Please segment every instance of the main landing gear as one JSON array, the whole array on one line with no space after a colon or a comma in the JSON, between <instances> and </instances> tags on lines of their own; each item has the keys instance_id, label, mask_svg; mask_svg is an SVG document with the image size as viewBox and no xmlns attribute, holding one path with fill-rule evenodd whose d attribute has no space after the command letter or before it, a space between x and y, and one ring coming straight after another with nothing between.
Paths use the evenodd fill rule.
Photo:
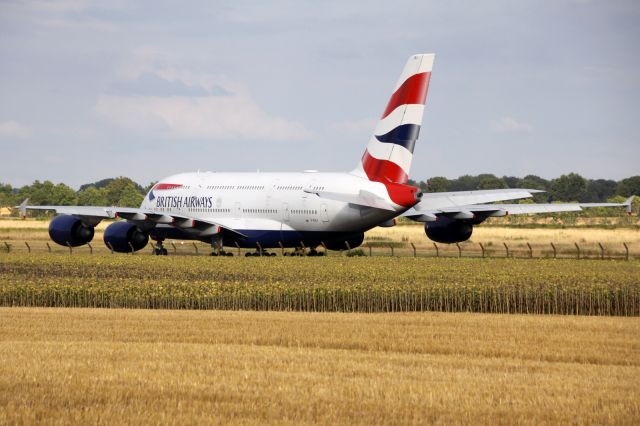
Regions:
<instances>
[{"instance_id":1,"label":"main landing gear","mask_svg":"<svg viewBox=\"0 0 640 426\"><path fill-rule=\"evenodd\" d=\"M325 254L326 253L317 251L316 248L310 248L308 252L307 253L303 247L298 247L292 252L286 252L282 255L287 256L308 256L312 257L317 256L325 256Z\"/></svg>"},{"instance_id":2,"label":"main landing gear","mask_svg":"<svg viewBox=\"0 0 640 426\"><path fill-rule=\"evenodd\" d=\"M276 253L270 253L265 250L257 250L254 252L248 252L244 255L247 257L253 257L251 256L258 257L262 256L267 257L271 257L276 256Z\"/></svg>"},{"instance_id":3,"label":"main landing gear","mask_svg":"<svg viewBox=\"0 0 640 426\"><path fill-rule=\"evenodd\" d=\"M226 256L228 257L233 256L233 253L224 251L223 241L219 233L218 235L213 236L211 240L211 244L212 250L210 256Z\"/></svg>"},{"instance_id":4,"label":"main landing gear","mask_svg":"<svg viewBox=\"0 0 640 426\"><path fill-rule=\"evenodd\" d=\"M162 255L163 256L167 256L168 254L168 252L166 248L164 248L162 240L158 240L153 252L153 254L158 256Z\"/></svg>"}]
</instances>

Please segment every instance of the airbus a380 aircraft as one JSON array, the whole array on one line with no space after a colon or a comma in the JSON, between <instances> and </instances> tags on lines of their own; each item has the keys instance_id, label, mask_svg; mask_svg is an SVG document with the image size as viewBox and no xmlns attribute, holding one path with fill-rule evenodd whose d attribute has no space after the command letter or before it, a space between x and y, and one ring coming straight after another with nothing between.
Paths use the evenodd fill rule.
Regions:
<instances>
[{"instance_id":1,"label":"airbus a380 aircraft","mask_svg":"<svg viewBox=\"0 0 640 426\"><path fill-rule=\"evenodd\" d=\"M177 174L160 180L149 192L139 208L72 206L28 206L26 202L19 206L24 215L27 209L54 210L58 215L50 222L49 235L56 243L67 246L79 246L92 241L95 226L103 219L120 217L126 220L112 223L105 229L104 242L115 252L131 252L144 248L152 237L157 243L155 254L168 254L161 243L166 239L199 240L211 243L215 254L224 254L223 246L256 248L256 254L264 254L266 249L280 247L309 248L312 255L320 244L331 250L339 250L356 247L363 243L364 232L377 226L393 226L396 217L403 216L425 224L426 235L434 241L448 243L465 241L471 236L473 227L490 217L547 212L577 211L584 207L621 206L630 210L631 198L622 204L610 203L566 204L494 204L500 201L528 198L538 190L508 189L437 193L421 193L419 189L407 184L415 145L420 130L434 58L434 54L419 54L410 57L357 167L349 173L320 173L313 171L298 173L222 173L202 172Z\"/></svg>"}]
</instances>

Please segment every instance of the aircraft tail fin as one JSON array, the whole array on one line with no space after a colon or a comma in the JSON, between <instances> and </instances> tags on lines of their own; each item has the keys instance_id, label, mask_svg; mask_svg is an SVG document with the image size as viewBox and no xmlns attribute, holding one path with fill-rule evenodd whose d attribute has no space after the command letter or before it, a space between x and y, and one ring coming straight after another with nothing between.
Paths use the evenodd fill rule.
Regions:
<instances>
[{"instance_id":1,"label":"aircraft tail fin","mask_svg":"<svg viewBox=\"0 0 640 426\"><path fill-rule=\"evenodd\" d=\"M404 68L386 107L367 146L361 161L353 173L374 181L406 184L413 156L414 147L420 131L428 88L435 54L418 54L410 57Z\"/></svg>"}]
</instances>

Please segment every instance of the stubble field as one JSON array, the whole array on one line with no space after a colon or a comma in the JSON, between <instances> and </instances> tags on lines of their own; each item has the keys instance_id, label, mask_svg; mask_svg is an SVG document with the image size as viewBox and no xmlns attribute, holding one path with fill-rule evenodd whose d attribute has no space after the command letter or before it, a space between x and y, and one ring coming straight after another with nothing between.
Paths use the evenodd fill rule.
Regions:
<instances>
[{"instance_id":1,"label":"stubble field","mask_svg":"<svg viewBox=\"0 0 640 426\"><path fill-rule=\"evenodd\" d=\"M186 256L121 255L53 252L0 251L0 324L0 424L48 423L143 424L171 423L362 424L435 423L594 423L637 424L640 420L640 265L637 260L474 259L393 257L359 258L217 258ZM536 230L479 228L476 237L508 239L510 245L541 232L543 238L581 238L584 243L610 236L612 245L620 238L636 244L638 230ZM0 229L0 235L15 245L22 237L46 242L46 222L28 221ZM420 227L406 226L368 233L373 242L426 240Z\"/></svg>"},{"instance_id":2,"label":"stubble field","mask_svg":"<svg viewBox=\"0 0 640 426\"><path fill-rule=\"evenodd\" d=\"M577 423L637 424L640 414L640 322L635 318L420 313L404 314L335 314L263 312L179 311L80 309L1 308L0 318L0 423L22 424L39 422L108 424L209 423L347 424L450 423Z\"/></svg>"}]
</instances>

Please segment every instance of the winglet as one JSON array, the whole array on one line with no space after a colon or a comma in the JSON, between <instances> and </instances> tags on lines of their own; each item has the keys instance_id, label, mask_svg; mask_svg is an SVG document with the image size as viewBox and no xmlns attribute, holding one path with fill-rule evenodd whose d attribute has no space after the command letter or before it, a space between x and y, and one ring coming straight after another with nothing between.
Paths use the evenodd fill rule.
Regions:
<instances>
[{"instance_id":1,"label":"winglet","mask_svg":"<svg viewBox=\"0 0 640 426\"><path fill-rule=\"evenodd\" d=\"M624 201L623 205L625 208L627 213L630 215L632 214L632 203L634 199L634 194Z\"/></svg>"},{"instance_id":2,"label":"winglet","mask_svg":"<svg viewBox=\"0 0 640 426\"><path fill-rule=\"evenodd\" d=\"M17 208L19 209L21 216L23 220L26 219L26 207L29 201L29 198L26 198Z\"/></svg>"}]
</instances>

